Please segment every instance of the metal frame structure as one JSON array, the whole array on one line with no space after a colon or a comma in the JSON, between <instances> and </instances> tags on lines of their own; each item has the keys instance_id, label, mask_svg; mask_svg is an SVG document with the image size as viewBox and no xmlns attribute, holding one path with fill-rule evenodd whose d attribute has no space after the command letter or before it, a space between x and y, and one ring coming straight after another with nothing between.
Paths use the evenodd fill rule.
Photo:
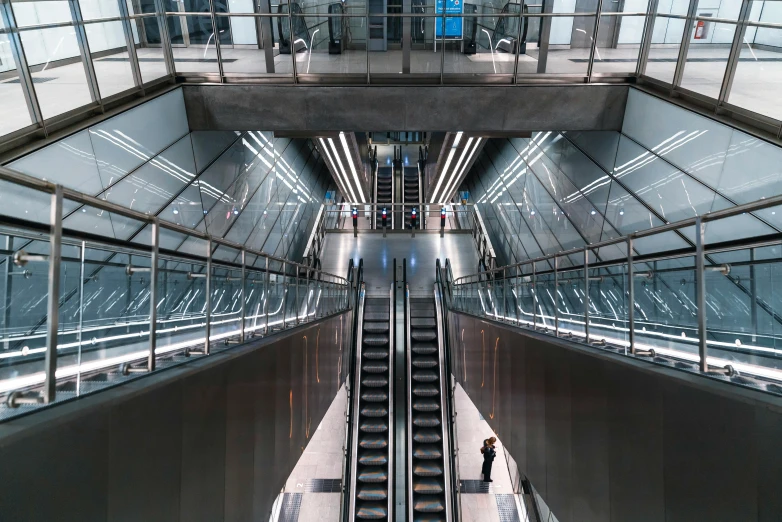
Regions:
<instances>
[{"instance_id":1,"label":"metal frame structure","mask_svg":"<svg viewBox=\"0 0 782 522\"><path fill-rule=\"evenodd\" d=\"M136 272L150 272L148 331L149 345L143 366L125 365L126 372L150 372L156 370L156 360L163 355L157 346L157 308L160 291L158 278L162 256L159 245L161 228L204 241L207 246L203 256L165 252L166 259L196 263L205 267L205 273L188 272L188 279L205 279L206 301L203 315L205 334L202 347L189 346L185 348L186 353L210 354L210 347L215 340L234 336L241 340L245 339L246 298L244 288L248 273L264 274L264 293L268 295L270 279L270 260L280 264L287 285L287 267L291 266L296 271L297 287L302 273L306 273L306 280L326 285L326 302L321 307L321 314L308 314L301 322L308 323L330 314L344 312L351 307L350 299L341 299L325 312L324 307L329 305L330 289L339 287L348 292L351 284L345 278L248 248L242 245L179 225L161 220L156 216L143 213L43 180L0 167L0 180L51 195L51 212L48 226L13 218L5 218L4 234L41 239L48 236L49 256L32 255L18 249L8 259L21 266L33 262L48 262L47 284L48 298L46 322L46 342L42 389L40 395L19 398L16 404L50 403L56 401L58 335L62 335L59 321L62 271L63 266L62 249L63 244L79 246L81 254L81 275L84 269L85 247L90 247L148 257L150 261L149 267L126 266L128 276ZM151 225L151 237L149 246L106 238L102 239L88 234L63 229L64 199ZM241 324L236 331L214 335L210 333L212 322L211 287L215 279L213 266L226 270L242 271L241 308L239 318ZM213 258L213 245L227 247L241 253L240 265ZM282 299L282 330L299 325L298 309L296 321L288 321L285 317L286 300L284 291ZM264 335L269 334L269 318L268 299L263 299ZM248 267L246 263L247 253L264 261L264 268ZM81 363L81 345L89 343L82 339L80 328L78 334L79 367ZM80 287L79 296L83 300L83 291ZM79 315L79 325L83 324L83 318Z\"/></svg>"},{"instance_id":2,"label":"metal frame structure","mask_svg":"<svg viewBox=\"0 0 782 522\"><path fill-rule=\"evenodd\" d=\"M628 341L621 344L631 355L654 356L656 350L636 345L634 280L640 276L650 276L649 272L636 272L634 265L639 262L648 263L669 259L695 256L695 306L697 310L698 360L699 368L701 372L732 375L735 371L732 364L720 369L709 362L710 358L707 337L706 302L706 271L718 271L728 275L729 267L707 263L707 254L782 244L782 237L778 234L761 238L755 238L723 244L709 245L705 243L706 223L782 205L782 194L750 203L735 206L641 231L625 236L603 241L506 266L454 279L452 283L456 297L454 301L456 310L460 310L459 287L469 287L476 284L485 284L488 290L493 284L508 277L516 279L522 277L522 284L531 284L534 302L532 322L510 317L507 311L500 316L495 307L484 313L500 321L520 325L528 325L537 331L539 323L536 286L541 273L553 276L554 296L559 296L558 285L580 281L588 291L589 269L625 266L626 270L628 304L627 309ZM635 257L633 247L634 240L672 231L678 231L694 226L696 240L694 248L659 253ZM615 260L589 264L588 252L612 245L626 245L628 259L619 261ZM572 339L581 336L585 342L605 344L605 339L598 339L594 333L590 334L588 302L586 302L583 316L586 321L583 332L565 331L563 335ZM744 370L748 373L767 378L782 378L782 374L762 366L747 366ZM561 337L559 297L554 297L553 335ZM576 259L579 255L583 264L565 267L560 267L560 258ZM580 275L562 280L562 272L572 272ZM554 269L539 271L536 266L542 262ZM531 275L525 275L525 268L531 269Z\"/></svg>"},{"instance_id":3,"label":"metal frame structure","mask_svg":"<svg viewBox=\"0 0 782 522\"><path fill-rule=\"evenodd\" d=\"M395 74L373 72L370 52L366 51L366 71L339 73L310 73L297 63L296 53L292 53L290 72L275 72L274 58L269 53L272 42L269 27L276 17L287 16L290 25L295 17L319 20L318 25L333 17L366 21L370 15L365 5L344 14L313 12L283 15L269 12L263 4L251 13L218 12L214 2L209 0L209 12L166 11L163 0L155 0L155 12L131 13L123 0L118 0L120 16L86 20L82 18L79 0L67 0L71 14L71 21L19 27L12 5L26 0L0 0L0 36L7 37L32 124L3 136L0 143L38 134L48 136L53 128L106 111L107 107L130 101L145 95L156 85L178 81L192 83L355 84L376 85L423 84L473 85L478 84L573 84L638 81L667 92L671 97L683 99L719 114L731 116L782 139L782 121L729 103L744 35L750 27L782 30L782 23L769 23L750 20L751 0L743 0L737 20L697 16L697 0L690 0L687 15L658 13L658 0L651 0L645 12L617 12L598 1L595 12L553 13L548 7L544 13L530 13L522 9L519 13L463 14L460 18L519 18L519 28L525 19L540 19L540 41L536 74L518 72L520 46L516 46L513 73L485 74L466 73L458 74L445 71L445 53L440 52L440 71L418 72L409 67L413 45L402 45L401 69ZM92 102L85 106L48 118L42 112L21 35L28 31L56 28L73 26ZM690 46L690 33L698 21L732 25L735 29L719 94L716 99L689 90L681 86ZM124 34L133 81L131 89L106 98L102 97L87 37L87 25L120 21ZM217 62L217 72L177 72L167 20L172 17L183 19L195 17L210 19ZM560 74L548 72L549 35L553 18L580 18L594 21L590 38L589 57L584 74ZM600 61L598 35L602 22L612 18L619 20L628 17L644 17L635 70L621 73L595 73L595 64ZM223 44L217 34L218 18L252 18L259 29L258 52L265 55L265 72L228 72L225 67ZM646 75L650 49L654 48L652 37L655 21L677 18L685 21L675 74L670 84ZM150 82L144 82L134 40L133 25L145 19L155 19L159 29L166 74ZM445 24L445 13L412 13L409 3L404 3L408 10L402 13L384 14L384 18L403 18L404 35L409 37L411 20L431 18Z\"/></svg>"}]
</instances>

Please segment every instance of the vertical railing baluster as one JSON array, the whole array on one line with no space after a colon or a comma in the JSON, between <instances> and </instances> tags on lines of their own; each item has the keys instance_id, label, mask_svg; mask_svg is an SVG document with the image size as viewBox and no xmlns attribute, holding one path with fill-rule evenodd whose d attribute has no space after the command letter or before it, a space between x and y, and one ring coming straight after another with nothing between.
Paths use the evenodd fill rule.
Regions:
<instances>
[{"instance_id":1,"label":"vertical railing baluster","mask_svg":"<svg viewBox=\"0 0 782 522\"><path fill-rule=\"evenodd\" d=\"M212 272L212 242L211 237L207 241L207 259L205 283L205 319L206 325L204 351L204 355L209 355L210 349L211 325L211 294Z\"/></svg>"},{"instance_id":2,"label":"vertical railing baluster","mask_svg":"<svg viewBox=\"0 0 782 522\"><path fill-rule=\"evenodd\" d=\"M705 287L705 254L704 250L705 232L705 224L699 215L696 219L695 229L696 237L696 261L695 265L696 277L696 300L698 332L698 341L700 361L700 369L704 372L708 372L707 353L706 308Z\"/></svg>"},{"instance_id":3,"label":"vertical railing baluster","mask_svg":"<svg viewBox=\"0 0 782 522\"><path fill-rule=\"evenodd\" d=\"M50 229L49 237L50 247L48 278L48 288L46 350L44 367L45 373L45 378L43 390L43 403L50 403L55 400L56 392L56 380L59 314L60 281L61 273L61 257L63 205L63 189L62 185L56 185L51 198Z\"/></svg>"},{"instance_id":4,"label":"vertical railing baluster","mask_svg":"<svg viewBox=\"0 0 782 522\"><path fill-rule=\"evenodd\" d=\"M156 216L150 225L151 233L150 281L150 288L149 286L150 298L149 327L149 343L150 347L147 364L148 371L153 372L156 366L155 352L156 348L157 308L158 280L159 246L159 221Z\"/></svg>"}]
</instances>

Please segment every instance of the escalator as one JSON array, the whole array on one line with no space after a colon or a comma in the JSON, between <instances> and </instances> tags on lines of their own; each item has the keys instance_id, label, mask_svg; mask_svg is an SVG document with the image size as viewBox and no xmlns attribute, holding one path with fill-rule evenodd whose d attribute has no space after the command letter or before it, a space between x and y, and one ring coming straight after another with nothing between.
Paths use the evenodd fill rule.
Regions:
<instances>
[{"instance_id":1,"label":"escalator","mask_svg":"<svg viewBox=\"0 0 782 522\"><path fill-rule=\"evenodd\" d=\"M408 521L449 522L452 516L451 501L449 436L443 421L446 409L447 385L444 364L443 332L434 298L411 298L408 305L408 400L410 404L408 422L408 470L409 492Z\"/></svg>"},{"instance_id":2,"label":"escalator","mask_svg":"<svg viewBox=\"0 0 782 522\"><path fill-rule=\"evenodd\" d=\"M376 222L381 228L382 218L381 213L384 205L388 205L388 215L393 216L392 210L393 194L393 167L389 166L377 167L376 190L376 201L378 205L376 215ZM393 228L392 222L388 222L388 227Z\"/></svg>"},{"instance_id":3,"label":"escalator","mask_svg":"<svg viewBox=\"0 0 782 522\"><path fill-rule=\"evenodd\" d=\"M411 212L413 208L420 209L420 188L418 166L414 167L403 167L403 174L404 208L404 215L405 229L411 229ZM420 219L417 224L416 228L420 228Z\"/></svg>"},{"instance_id":4,"label":"escalator","mask_svg":"<svg viewBox=\"0 0 782 522\"><path fill-rule=\"evenodd\" d=\"M389 358L392 337L390 329L390 298L367 298L362 288L359 300L359 320L356 344L358 348L353 403L354 413L352 447L352 471L353 483L350 513L354 514L355 520L389 520L390 509L391 464L393 455L392 404L393 369Z\"/></svg>"}]
</instances>

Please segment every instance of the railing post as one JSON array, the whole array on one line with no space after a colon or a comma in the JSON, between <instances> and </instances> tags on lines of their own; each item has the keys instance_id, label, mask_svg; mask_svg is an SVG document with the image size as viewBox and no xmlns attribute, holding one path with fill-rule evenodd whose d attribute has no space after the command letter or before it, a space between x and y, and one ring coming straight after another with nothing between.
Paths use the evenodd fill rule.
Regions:
<instances>
[{"instance_id":1,"label":"railing post","mask_svg":"<svg viewBox=\"0 0 782 522\"><path fill-rule=\"evenodd\" d=\"M554 322L555 336L559 336L559 312L558 303L559 295L558 286L559 282L558 269L558 258L555 254L554 259L554 300L554 307L555 311Z\"/></svg>"},{"instance_id":2,"label":"railing post","mask_svg":"<svg viewBox=\"0 0 782 522\"><path fill-rule=\"evenodd\" d=\"M245 342L246 303L246 250L242 248L241 255L241 313L240 336L240 341Z\"/></svg>"},{"instance_id":3,"label":"railing post","mask_svg":"<svg viewBox=\"0 0 782 522\"><path fill-rule=\"evenodd\" d=\"M507 305L508 301L507 296L507 276L506 269L507 268L503 267L503 312L504 316L503 318L506 322L510 322L509 319L509 315L507 309Z\"/></svg>"},{"instance_id":4,"label":"railing post","mask_svg":"<svg viewBox=\"0 0 782 522\"><path fill-rule=\"evenodd\" d=\"M147 369L151 372L155 370L156 364L155 352L156 348L157 305L158 297L157 285L158 273L159 251L159 221L156 216L151 223L151 246L150 269L150 304L149 323L150 347L147 364Z\"/></svg>"},{"instance_id":5,"label":"railing post","mask_svg":"<svg viewBox=\"0 0 782 522\"><path fill-rule=\"evenodd\" d=\"M589 249L585 247L584 254L584 317L585 325L584 329L586 342L589 343Z\"/></svg>"},{"instance_id":6,"label":"railing post","mask_svg":"<svg viewBox=\"0 0 782 522\"><path fill-rule=\"evenodd\" d=\"M77 368L76 391L77 396L80 395L81 373L82 348L83 336L84 302L84 288L85 270L86 248L86 242L82 240L80 247L80 265L79 288L79 320L77 330L78 347L77 356Z\"/></svg>"},{"instance_id":7,"label":"railing post","mask_svg":"<svg viewBox=\"0 0 782 522\"><path fill-rule=\"evenodd\" d=\"M50 250L48 280L47 331L46 339L47 343L45 358L45 378L43 392L43 402L48 404L55 400L56 390L56 381L59 309L62 229L63 188L60 184L56 186L51 198L50 231L49 237L50 245Z\"/></svg>"},{"instance_id":8,"label":"railing post","mask_svg":"<svg viewBox=\"0 0 782 522\"><path fill-rule=\"evenodd\" d=\"M299 316L300 312L299 297L299 269L298 265L294 265L295 273L296 295L295 299L296 299L294 308L296 317L295 318L295 324L299 326Z\"/></svg>"},{"instance_id":9,"label":"railing post","mask_svg":"<svg viewBox=\"0 0 782 522\"><path fill-rule=\"evenodd\" d=\"M305 311L304 315L305 319L305 323L309 321L309 306L310 292L309 288L310 282L310 267L307 267L306 274L305 300L304 307Z\"/></svg>"},{"instance_id":10,"label":"railing post","mask_svg":"<svg viewBox=\"0 0 782 522\"><path fill-rule=\"evenodd\" d=\"M630 353L634 355L636 351L635 342L634 315L634 262L633 258L634 254L633 245L633 239L631 235L627 239L627 251L628 267L627 271L628 285L628 322Z\"/></svg>"},{"instance_id":11,"label":"railing post","mask_svg":"<svg viewBox=\"0 0 782 522\"><path fill-rule=\"evenodd\" d=\"M269 287L270 283L269 264L269 259L267 256L265 260L264 293L263 311L265 316L264 336L268 336L269 316L268 308L269 296Z\"/></svg>"},{"instance_id":12,"label":"railing post","mask_svg":"<svg viewBox=\"0 0 782 522\"><path fill-rule=\"evenodd\" d=\"M708 372L707 353L707 345L705 289L705 255L704 251L705 225L700 215L696 219L695 229L696 237L696 300L698 332L698 339L700 362L700 369L704 372Z\"/></svg>"},{"instance_id":13,"label":"railing post","mask_svg":"<svg viewBox=\"0 0 782 522\"><path fill-rule=\"evenodd\" d=\"M206 326L205 331L204 355L209 355L210 351L211 323L211 293L212 271L212 242L211 237L207 241L207 259L205 283L205 304L206 308L205 313Z\"/></svg>"},{"instance_id":14,"label":"railing post","mask_svg":"<svg viewBox=\"0 0 782 522\"><path fill-rule=\"evenodd\" d=\"M533 309L533 329L536 329L537 317L537 305L536 282L536 264L533 260L532 267L531 286L531 290Z\"/></svg>"},{"instance_id":15,"label":"railing post","mask_svg":"<svg viewBox=\"0 0 782 522\"><path fill-rule=\"evenodd\" d=\"M284 330L287 326L286 320L287 296L287 264L285 260L282 263L282 304L281 308L282 314L282 329Z\"/></svg>"}]
</instances>

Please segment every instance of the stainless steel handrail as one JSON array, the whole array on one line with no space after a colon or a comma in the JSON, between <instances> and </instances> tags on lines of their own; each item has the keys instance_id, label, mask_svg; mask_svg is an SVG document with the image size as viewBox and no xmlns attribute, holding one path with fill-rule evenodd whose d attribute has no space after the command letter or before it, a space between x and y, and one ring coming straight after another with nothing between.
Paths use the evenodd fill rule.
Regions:
<instances>
[{"instance_id":1,"label":"stainless steel handrail","mask_svg":"<svg viewBox=\"0 0 782 522\"><path fill-rule=\"evenodd\" d=\"M342 277L309 267L302 264L249 248L243 245L234 242L163 220L159 220L157 216L143 213L66 187L62 187L63 198L80 204L89 206L148 224L159 223L160 227L189 236L207 241L234 249L238 252L244 251L253 255L275 261L292 265L330 277L337 281L347 285L348 281ZM24 174L15 171L6 167L0 167L0 180L6 181L45 193L54 194L59 185ZM132 244L133 249L144 249L144 245Z\"/></svg>"},{"instance_id":2,"label":"stainless steel handrail","mask_svg":"<svg viewBox=\"0 0 782 522\"><path fill-rule=\"evenodd\" d=\"M414 520L413 486L412 425L412 365L412 347L410 313L410 298L409 287L406 283L405 288L405 329L407 342L406 343L407 393L407 461L408 518L409 522Z\"/></svg>"},{"instance_id":3,"label":"stainless steel handrail","mask_svg":"<svg viewBox=\"0 0 782 522\"><path fill-rule=\"evenodd\" d=\"M351 391L352 395L352 411L353 425L351 428L353 433L350 453L351 465L351 482L349 490L350 498L350 507L347 519L351 522L355 522L357 483L358 436L359 425L358 418L360 407L360 392L359 394L361 379L361 357L363 350L363 321L365 302L365 296L366 292L364 283L362 283L362 287L360 292L358 310L358 318L356 340L356 354L355 359L357 362L356 367L354 372L355 376L354 385Z\"/></svg>"},{"instance_id":4,"label":"stainless steel handrail","mask_svg":"<svg viewBox=\"0 0 782 522\"><path fill-rule=\"evenodd\" d=\"M695 226L700 223L705 223L782 205L782 194L745 204L739 205L697 216L653 228L638 231L628 235L589 244L583 247L579 247L527 260L514 264L494 268L485 272L466 275L455 279L453 283L457 285L468 279L484 277L486 273L500 272L504 269L517 268L575 254L582 254L586 250L590 251L609 246L621 244L626 244L628 240L634 240L684 228ZM755 245L750 244L741 246L740 248L748 248ZM758 244L767 244L768 240L758 241ZM617 264L623 264L627 261L617 261Z\"/></svg>"},{"instance_id":5,"label":"stainless steel handrail","mask_svg":"<svg viewBox=\"0 0 782 522\"><path fill-rule=\"evenodd\" d=\"M394 341L395 319L395 301L394 297L395 289L394 283L392 283L390 288L389 299L389 377L389 390L388 395L389 399L388 420L389 418L388 435L388 480L387 507L388 521L393 520L394 495L394 476L395 476L393 463L395 459L394 448L395 427L394 404L394 364L395 356L394 352L395 348Z\"/></svg>"},{"instance_id":6,"label":"stainless steel handrail","mask_svg":"<svg viewBox=\"0 0 782 522\"><path fill-rule=\"evenodd\" d=\"M447 399L451 394L451 382L450 375L445 375L445 334L443 326L443 315L442 296L437 284L434 284L434 290L438 343L438 361L440 372L440 385L441 389L440 398L440 409L442 418L443 434L444 486L445 498L446 502L445 517L445 521L451 521L453 511L452 500L451 469L450 470L452 454L450 447L450 438L448 434L452 419L448 418L449 414L449 410L447 407Z\"/></svg>"}]
</instances>

